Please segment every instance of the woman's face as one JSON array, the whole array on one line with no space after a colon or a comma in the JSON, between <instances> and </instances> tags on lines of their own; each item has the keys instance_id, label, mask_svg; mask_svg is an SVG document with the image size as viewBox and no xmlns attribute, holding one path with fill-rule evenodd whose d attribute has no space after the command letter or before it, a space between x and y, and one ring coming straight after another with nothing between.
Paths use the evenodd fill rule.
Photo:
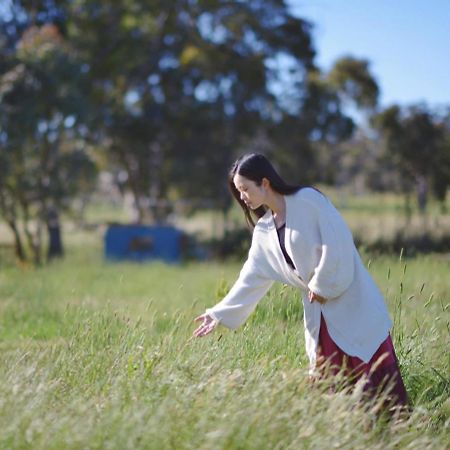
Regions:
<instances>
[{"instance_id":1,"label":"woman's face","mask_svg":"<svg viewBox=\"0 0 450 450\"><path fill-rule=\"evenodd\" d=\"M259 186L255 182L244 177L238 174L233 177L233 182L240 195L241 200L250 208L254 210L258 208L263 205L266 199L266 190L263 186L263 184Z\"/></svg>"}]
</instances>

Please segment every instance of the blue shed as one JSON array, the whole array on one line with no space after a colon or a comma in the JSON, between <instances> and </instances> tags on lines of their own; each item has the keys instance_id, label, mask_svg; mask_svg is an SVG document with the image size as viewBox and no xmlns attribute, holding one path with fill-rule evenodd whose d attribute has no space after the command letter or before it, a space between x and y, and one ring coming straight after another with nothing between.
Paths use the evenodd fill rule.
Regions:
<instances>
[{"instance_id":1,"label":"blue shed","mask_svg":"<svg viewBox=\"0 0 450 450\"><path fill-rule=\"evenodd\" d=\"M110 225L105 235L105 255L107 259L116 260L121 260L144 261L157 259L172 263L179 262L182 256L182 241L183 233L179 230L170 226L119 225Z\"/></svg>"}]
</instances>

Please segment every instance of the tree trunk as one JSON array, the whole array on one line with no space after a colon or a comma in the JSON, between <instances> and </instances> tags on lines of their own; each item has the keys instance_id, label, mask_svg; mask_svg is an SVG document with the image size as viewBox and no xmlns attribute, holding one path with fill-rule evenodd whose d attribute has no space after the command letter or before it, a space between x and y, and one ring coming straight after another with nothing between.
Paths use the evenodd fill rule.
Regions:
<instances>
[{"instance_id":1,"label":"tree trunk","mask_svg":"<svg viewBox=\"0 0 450 450\"><path fill-rule=\"evenodd\" d=\"M39 218L36 231L34 235L30 228L30 224L28 204L25 199L21 198L21 205L24 213L23 224L24 231L30 248L32 252L34 264L37 266L41 265L41 226Z\"/></svg>"},{"instance_id":2,"label":"tree trunk","mask_svg":"<svg viewBox=\"0 0 450 450\"><path fill-rule=\"evenodd\" d=\"M14 236L14 240L15 254L19 261L24 262L26 261L26 255L24 249L24 248L20 234L16 223L15 220L9 220L8 224L12 231Z\"/></svg>"},{"instance_id":3,"label":"tree trunk","mask_svg":"<svg viewBox=\"0 0 450 450\"><path fill-rule=\"evenodd\" d=\"M154 222L161 223L165 221L167 217L169 208L167 206L167 202L163 201L162 190L161 170L162 166L162 149L160 143L154 140L149 146L148 173L151 174L150 181L149 191L151 216L152 216Z\"/></svg>"},{"instance_id":4,"label":"tree trunk","mask_svg":"<svg viewBox=\"0 0 450 450\"><path fill-rule=\"evenodd\" d=\"M15 209L10 203L8 207L8 203L6 197L6 193L0 188L0 208L3 215L8 225L12 231L14 236L14 242L15 254L19 261L23 262L26 261L26 255L23 244L17 224Z\"/></svg>"},{"instance_id":5,"label":"tree trunk","mask_svg":"<svg viewBox=\"0 0 450 450\"><path fill-rule=\"evenodd\" d=\"M115 151L116 151L122 164L128 175L128 179L126 183L130 189L133 195L134 201L134 205L137 215L135 222L139 223L143 223L145 215L145 211L143 206L141 202L140 192L137 181L134 175L133 171L129 162L126 154L121 147L115 147Z\"/></svg>"},{"instance_id":6,"label":"tree trunk","mask_svg":"<svg viewBox=\"0 0 450 450\"><path fill-rule=\"evenodd\" d=\"M406 224L410 224L412 215L411 198L410 193L406 191L405 196L404 210L405 212Z\"/></svg>"},{"instance_id":7,"label":"tree trunk","mask_svg":"<svg viewBox=\"0 0 450 450\"><path fill-rule=\"evenodd\" d=\"M416 186L417 200L420 213L424 215L426 212L427 203L428 197L428 183L425 177L421 175L417 176Z\"/></svg>"},{"instance_id":8,"label":"tree trunk","mask_svg":"<svg viewBox=\"0 0 450 450\"><path fill-rule=\"evenodd\" d=\"M50 208L47 214L46 221L47 228L48 234L48 240L47 261L51 261L52 259L59 258L63 257L64 254L61 236L61 231L59 219L58 214L56 208Z\"/></svg>"},{"instance_id":9,"label":"tree trunk","mask_svg":"<svg viewBox=\"0 0 450 450\"><path fill-rule=\"evenodd\" d=\"M134 206L137 214L136 218L136 222L140 224L144 222L145 212L144 213L144 208L142 205L139 191L136 186L136 183L131 179L130 178L129 184L134 200Z\"/></svg>"}]
</instances>

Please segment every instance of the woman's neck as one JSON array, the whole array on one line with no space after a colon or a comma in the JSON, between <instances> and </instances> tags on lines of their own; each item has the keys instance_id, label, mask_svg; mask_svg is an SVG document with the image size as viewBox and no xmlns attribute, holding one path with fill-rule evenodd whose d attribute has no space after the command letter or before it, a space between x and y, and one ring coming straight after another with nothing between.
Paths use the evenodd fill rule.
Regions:
<instances>
[{"instance_id":1,"label":"woman's neck","mask_svg":"<svg viewBox=\"0 0 450 450\"><path fill-rule=\"evenodd\" d=\"M273 192L268 199L266 204L269 209L272 210L273 215L276 225L278 226L282 225L285 221L286 215L286 203L283 195L278 193Z\"/></svg>"}]
</instances>

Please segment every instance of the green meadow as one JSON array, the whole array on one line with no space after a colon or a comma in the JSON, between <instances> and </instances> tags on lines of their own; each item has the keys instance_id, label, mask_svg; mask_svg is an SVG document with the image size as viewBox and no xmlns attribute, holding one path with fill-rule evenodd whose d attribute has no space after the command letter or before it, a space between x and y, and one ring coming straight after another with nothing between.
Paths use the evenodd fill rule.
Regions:
<instances>
[{"instance_id":1,"label":"green meadow","mask_svg":"<svg viewBox=\"0 0 450 450\"><path fill-rule=\"evenodd\" d=\"M221 298L237 276L242 263L199 262L170 266L159 263L140 264L104 262L99 239L86 235L69 240L66 259L41 268L3 264L0 273L0 449L208 449L447 449L450 441L449 330L449 259L442 255L428 255L407 259L399 256L363 258L384 294L395 323L392 335L412 406L410 415L389 420L379 412L382 399L362 403L358 389L331 392L327 379L311 385L308 377L303 332L302 309L298 291L285 286L275 284L245 326L234 332L220 327L210 336L200 339L189 339L195 327L193 319Z\"/></svg>"}]
</instances>

